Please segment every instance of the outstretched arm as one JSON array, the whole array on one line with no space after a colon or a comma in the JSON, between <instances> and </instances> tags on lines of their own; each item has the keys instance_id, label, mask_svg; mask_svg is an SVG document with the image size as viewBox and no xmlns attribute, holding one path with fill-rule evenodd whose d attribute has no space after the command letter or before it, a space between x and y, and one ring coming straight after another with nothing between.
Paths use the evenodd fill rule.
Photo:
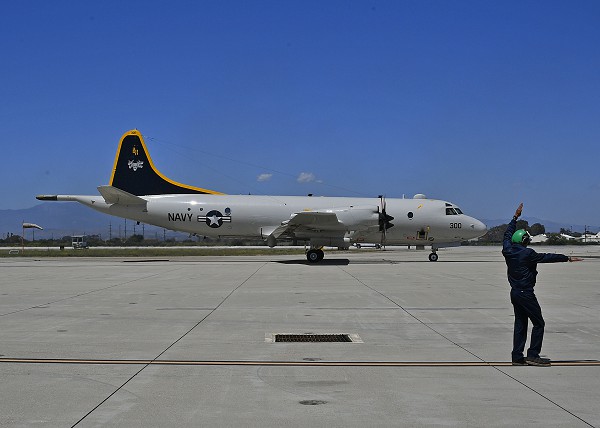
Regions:
<instances>
[{"instance_id":1,"label":"outstretched arm","mask_svg":"<svg viewBox=\"0 0 600 428\"><path fill-rule=\"evenodd\" d=\"M569 262L577 262L585 260L580 257L575 257L567 256L569 257L559 254L543 254L534 252L535 262L540 263L548 263L568 261ZM516 223L517 219L521 216L523 208L523 203L521 203L516 210L512 220L506 230L504 238L504 245L510 245L511 240L512 236L516 229ZM567 257L567 261L563 259Z\"/></svg>"}]
</instances>

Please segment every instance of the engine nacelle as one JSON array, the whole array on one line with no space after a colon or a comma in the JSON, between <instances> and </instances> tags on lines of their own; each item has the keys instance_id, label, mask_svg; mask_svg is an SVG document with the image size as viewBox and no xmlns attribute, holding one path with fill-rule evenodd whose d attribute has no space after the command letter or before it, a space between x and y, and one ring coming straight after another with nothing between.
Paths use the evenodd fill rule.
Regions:
<instances>
[{"instance_id":1,"label":"engine nacelle","mask_svg":"<svg viewBox=\"0 0 600 428\"><path fill-rule=\"evenodd\" d=\"M334 212L340 221L350 230L363 229L361 228L379 225L378 224L379 218L379 209L375 206L360 206L354 207L355 206L346 208L332 209L331 212Z\"/></svg>"}]
</instances>

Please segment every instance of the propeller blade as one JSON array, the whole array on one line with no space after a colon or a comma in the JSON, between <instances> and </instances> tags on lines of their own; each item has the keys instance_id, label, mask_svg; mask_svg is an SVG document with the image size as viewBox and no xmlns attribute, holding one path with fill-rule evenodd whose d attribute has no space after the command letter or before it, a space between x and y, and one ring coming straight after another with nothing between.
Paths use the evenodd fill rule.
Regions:
<instances>
[{"instance_id":1,"label":"propeller blade","mask_svg":"<svg viewBox=\"0 0 600 428\"><path fill-rule=\"evenodd\" d=\"M384 249L387 237L387 229L388 229L394 226L390 221L394 219L394 217L387 214L386 210L387 206L386 200L384 195L379 195L381 208L379 214L379 230L381 233L381 244Z\"/></svg>"}]
</instances>

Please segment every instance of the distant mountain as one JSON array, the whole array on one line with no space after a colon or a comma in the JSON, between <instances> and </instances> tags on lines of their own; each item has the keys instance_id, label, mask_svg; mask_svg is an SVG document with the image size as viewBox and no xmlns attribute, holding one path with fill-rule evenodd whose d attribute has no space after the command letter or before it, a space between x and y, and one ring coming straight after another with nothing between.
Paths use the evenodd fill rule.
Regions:
<instances>
[{"instance_id":1,"label":"distant mountain","mask_svg":"<svg viewBox=\"0 0 600 428\"><path fill-rule=\"evenodd\" d=\"M165 237L180 240L185 239L190 235L183 233L175 232L148 225L135 225L135 221L127 220L126 225L124 219L103 214L76 203L59 203L45 202L31 208L16 210L0 210L0 238L6 238L7 234L21 235L23 222L35 223L41 226L45 230L35 230L35 239L54 238L60 238L64 236L79 235L99 235L104 239L111 237L125 237L125 228L128 237L135 233L142 234L142 230L147 239L156 238L161 239ZM30 230L25 230L25 238L30 240L34 233Z\"/></svg>"},{"instance_id":2,"label":"distant mountain","mask_svg":"<svg viewBox=\"0 0 600 428\"><path fill-rule=\"evenodd\" d=\"M527 221L530 226L536 223L539 223L545 226L546 232L551 233L559 233L561 228L567 229L571 229L574 231L582 233L584 232L585 225L568 224L539 219L539 218L523 216L522 219ZM489 228L504 224L507 224L510 219L493 220L487 219L480 220ZM596 234L600 230L600 226L587 225L587 229L592 232Z\"/></svg>"}]
</instances>

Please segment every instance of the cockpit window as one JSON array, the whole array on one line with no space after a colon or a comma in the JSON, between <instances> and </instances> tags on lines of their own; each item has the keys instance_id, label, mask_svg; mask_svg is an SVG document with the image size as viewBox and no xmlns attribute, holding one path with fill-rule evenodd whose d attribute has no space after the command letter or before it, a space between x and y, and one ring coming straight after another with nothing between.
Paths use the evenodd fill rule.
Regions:
<instances>
[{"instance_id":1,"label":"cockpit window","mask_svg":"<svg viewBox=\"0 0 600 428\"><path fill-rule=\"evenodd\" d=\"M446 210L446 215L456 215L463 214L461 210L459 208L455 208L447 207Z\"/></svg>"}]
</instances>

